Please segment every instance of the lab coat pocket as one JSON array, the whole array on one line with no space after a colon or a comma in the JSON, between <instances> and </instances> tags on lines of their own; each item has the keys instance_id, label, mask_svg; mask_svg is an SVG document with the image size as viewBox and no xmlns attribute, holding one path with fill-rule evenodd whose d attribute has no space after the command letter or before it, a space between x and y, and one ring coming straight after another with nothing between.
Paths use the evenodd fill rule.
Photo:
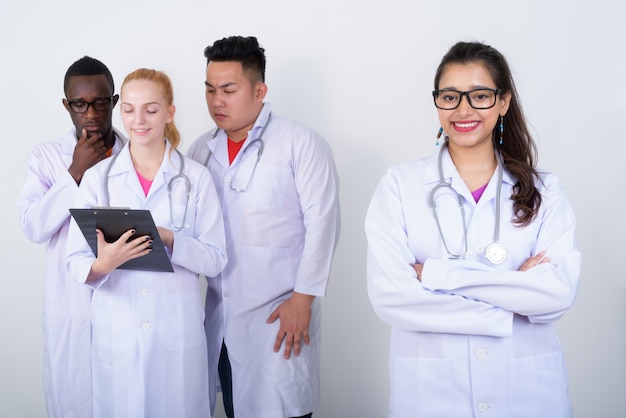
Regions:
<instances>
[{"instance_id":1,"label":"lab coat pocket","mask_svg":"<svg viewBox=\"0 0 626 418\"><path fill-rule=\"evenodd\" d=\"M162 347L167 350L180 350L195 347L203 343L205 337L203 324L204 318L204 312L202 307L199 293L195 291L187 292L165 293L160 296L160 301L158 309L158 324L156 324L159 341Z\"/></svg>"},{"instance_id":2,"label":"lab coat pocket","mask_svg":"<svg viewBox=\"0 0 626 418\"><path fill-rule=\"evenodd\" d=\"M257 246L244 246L242 259L243 293L246 298L262 301L270 301L293 290L295 283L294 273L292 265L291 254L290 248L259 247Z\"/></svg>"},{"instance_id":3,"label":"lab coat pocket","mask_svg":"<svg viewBox=\"0 0 626 418\"><path fill-rule=\"evenodd\" d=\"M397 357L393 360L391 382L390 417L403 418L427 417L432 418L453 416L453 409L452 376L453 369L451 360L430 358Z\"/></svg>"},{"instance_id":4,"label":"lab coat pocket","mask_svg":"<svg viewBox=\"0 0 626 418\"><path fill-rule=\"evenodd\" d=\"M561 351L546 354L513 359L510 363L511 372L510 381L511 417L547 417L556 418L573 416L567 393L567 379Z\"/></svg>"},{"instance_id":5,"label":"lab coat pocket","mask_svg":"<svg viewBox=\"0 0 626 418\"><path fill-rule=\"evenodd\" d=\"M251 183L248 191L244 193L247 199L246 202L252 206L268 209L277 210L283 209L285 201L287 186L290 176L290 171L288 168L272 166L259 163Z\"/></svg>"}]
</instances>

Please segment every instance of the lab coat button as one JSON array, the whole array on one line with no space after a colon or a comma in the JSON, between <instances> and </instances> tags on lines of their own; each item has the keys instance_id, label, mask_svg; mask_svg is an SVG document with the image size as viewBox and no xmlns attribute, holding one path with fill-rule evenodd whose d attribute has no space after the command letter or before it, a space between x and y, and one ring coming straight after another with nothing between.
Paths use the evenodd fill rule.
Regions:
<instances>
[{"instance_id":1,"label":"lab coat button","mask_svg":"<svg viewBox=\"0 0 626 418\"><path fill-rule=\"evenodd\" d=\"M483 402L481 402L480 404L479 402L478 408L480 412L486 412L489 408L488 404Z\"/></svg>"},{"instance_id":2,"label":"lab coat button","mask_svg":"<svg viewBox=\"0 0 626 418\"><path fill-rule=\"evenodd\" d=\"M151 328L151 324L149 323L144 323L143 325L143 329L146 330L152 329Z\"/></svg>"},{"instance_id":3,"label":"lab coat button","mask_svg":"<svg viewBox=\"0 0 626 418\"><path fill-rule=\"evenodd\" d=\"M150 291L147 289L142 289L141 291L141 295L144 296L145 296L149 295Z\"/></svg>"},{"instance_id":4,"label":"lab coat button","mask_svg":"<svg viewBox=\"0 0 626 418\"><path fill-rule=\"evenodd\" d=\"M487 353L485 349L484 348L480 348L476 350L476 356L479 358L483 358L485 357Z\"/></svg>"},{"instance_id":5,"label":"lab coat button","mask_svg":"<svg viewBox=\"0 0 626 418\"><path fill-rule=\"evenodd\" d=\"M480 244L477 244L475 247L475 251L478 253L482 253L484 250L484 246Z\"/></svg>"},{"instance_id":6,"label":"lab coat button","mask_svg":"<svg viewBox=\"0 0 626 418\"><path fill-rule=\"evenodd\" d=\"M231 179L231 177L229 176L225 176L224 181L226 183L230 181Z\"/></svg>"},{"instance_id":7,"label":"lab coat button","mask_svg":"<svg viewBox=\"0 0 626 418\"><path fill-rule=\"evenodd\" d=\"M228 298L229 296L229 292L228 294L227 292L223 294L223 296L224 298Z\"/></svg>"}]
</instances>

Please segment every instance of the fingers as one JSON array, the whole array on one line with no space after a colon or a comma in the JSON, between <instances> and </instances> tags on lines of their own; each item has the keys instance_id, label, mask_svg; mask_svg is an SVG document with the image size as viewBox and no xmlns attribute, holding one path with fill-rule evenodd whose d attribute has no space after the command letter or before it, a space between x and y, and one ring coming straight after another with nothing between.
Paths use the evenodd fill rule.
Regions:
<instances>
[{"instance_id":1,"label":"fingers","mask_svg":"<svg viewBox=\"0 0 626 418\"><path fill-rule=\"evenodd\" d=\"M122 234L118 240L119 242L120 240L125 243L129 241L132 236L135 232L135 229L130 229Z\"/></svg>"},{"instance_id":2,"label":"fingers","mask_svg":"<svg viewBox=\"0 0 626 418\"><path fill-rule=\"evenodd\" d=\"M96 229L96 235L97 243L98 247L105 244L106 242L104 238L104 234L103 233L100 229Z\"/></svg>"},{"instance_id":3,"label":"fingers","mask_svg":"<svg viewBox=\"0 0 626 418\"><path fill-rule=\"evenodd\" d=\"M299 356L303 348L302 343L310 345L309 327L311 316L311 305L313 297L308 295L302 295L294 293L291 298L281 304L271 313L266 322L269 324L274 323L277 319L280 321L276 338L274 342L273 351L276 353L280 352L283 343L283 355L284 359L289 359L292 355Z\"/></svg>"},{"instance_id":4,"label":"fingers","mask_svg":"<svg viewBox=\"0 0 626 418\"><path fill-rule=\"evenodd\" d=\"M551 259L548 257L544 257L544 258L540 260L537 264L542 264L551 262Z\"/></svg>"},{"instance_id":5,"label":"fingers","mask_svg":"<svg viewBox=\"0 0 626 418\"><path fill-rule=\"evenodd\" d=\"M279 317L278 311L276 309L268 318L266 322L269 324L270 324L276 321Z\"/></svg>"},{"instance_id":6,"label":"fingers","mask_svg":"<svg viewBox=\"0 0 626 418\"><path fill-rule=\"evenodd\" d=\"M290 359L292 351L296 357L300 354L301 348L301 339L292 334L283 333L281 340L280 342L284 341L285 345L283 353L283 358L287 360ZM278 343L278 337L274 347L274 352L279 352L281 343Z\"/></svg>"},{"instance_id":7,"label":"fingers","mask_svg":"<svg viewBox=\"0 0 626 418\"><path fill-rule=\"evenodd\" d=\"M416 273L416 277L418 281L421 281L421 277L424 264L413 264L412 266Z\"/></svg>"},{"instance_id":8,"label":"fingers","mask_svg":"<svg viewBox=\"0 0 626 418\"><path fill-rule=\"evenodd\" d=\"M273 350L276 354L279 352L284 341L285 348L284 346L283 355L284 359L289 359L293 350L294 356L299 356L301 351L302 339L304 339L306 345L309 345L310 341L309 337L295 334L289 334L284 329L280 329L275 340Z\"/></svg>"},{"instance_id":9,"label":"fingers","mask_svg":"<svg viewBox=\"0 0 626 418\"><path fill-rule=\"evenodd\" d=\"M79 143L83 143L88 139L88 135L87 130L83 128L81 132L81 135L78 140Z\"/></svg>"},{"instance_id":10,"label":"fingers","mask_svg":"<svg viewBox=\"0 0 626 418\"><path fill-rule=\"evenodd\" d=\"M275 353L279 352L281 346L284 339L286 335L286 333L284 330L280 329L277 335L273 349L273 350Z\"/></svg>"},{"instance_id":11,"label":"fingers","mask_svg":"<svg viewBox=\"0 0 626 418\"><path fill-rule=\"evenodd\" d=\"M291 356L292 349L294 349L295 347L294 354L296 356L298 356L300 352L300 339L298 338L294 338L296 337L292 335L287 338L286 337L285 345L284 354L283 356L286 360L290 358Z\"/></svg>"},{"instance_id":12,"label":"fingers","mask_svg":"<svg viewBox=\"0 0 626 418\"><path fill-rule=\"evenodd\" d=\"M304 332L304 333L296 335L294 335L293 342L292 347L293 345L294 354L296 357L300 355L302 347L302 342L303 340L305 345L309 345L310 343L310 338L308 332ZM285 350L286 351L285 356L286 359L290 358L287 352L287 346ZM291 351L291 349L289 349L289 354Z\"/></svg>"},{"instance_id":13,"label":"fingers","mask_svg":"<svg viewBox=\"0 0 626 418\"><path fill-rule=\"evenodd\" d=\"M103 141L101 133L94 133L89 136L89 132L85 129L83 129L74 149L73 164L77 164L81 167L83 171L90 167L97 162L105 158L107 150Z\"/></svg>"},{"instance_id":14,"label":"fingers","mask_svg":"<svg viewBox=\"0 0 626 418\"><path fill-rule=\"evenodd\" d=\"M94 144L98 141L102 140L102 134L98 132L93 132L91 133L84 128L83 128L81 132L81 136L78 140L78 142Z\"/></svg>"},{"instance_id":15,"label":"fingers","mask_svg":"<svg viewBox=\"0 0 626 418\"><path fill-rule=\"evenodd\" d=\"M124 241L127 248L127 252L129 259L133 259L147 254L151 252L152 248L151 246L153 242L152 238L148 235L141 236L128 241L132 235L132 232ZM120 240L129 232L128 230L127 233L123 234Z\"/></svg>"},{"instance_id":16,"label":"fingers","mask_svg":"<svg viewBox=\"0 0 626 418\"><path fill-rule=\"evenodd\" d=\"M543 251L530 258L532 266L535 266L541 263L544 258L545 254L545 251Z\"/></svg>"},{"instance_id":17,"label":"fingers","mask_svg":"<svg viewBox=\"0 0 626 418\"><path fill-rule=\"evenodd\" d=\"M157 230L162 242L171 250L173 249L174 235L172 231L166 228L158 226Z\"/></svg>"},{"instance_id":18,"label":"fingers","mask_svg":"<svg viewBox=\"0 0 626 418\"><path fill-rule=\"evenodd\" d=\"M104 234L100 231L99 236L99 243L101 243L103 247L107 249L107 254L118 261L119 265L126 261L145 255L152 251L151 246L153 242L152 238L148 235L144 235L131 239L136 232L134 229L130 229L122 234L115 242L107 243L104 238Z\"/></svg>"},{"instance_id":19,"label":"fingers","mask_svg":"<svg viewBox=\"0 0 626 418\"><path fill-rule=\"evenodd\" d=\"M310 345L310 336L307 334L309 333L291 334L281 329L278 333L274 344L273 351L277 354L280 350L281 346L284 341L284 345L283 355L284 359L290 359L292 351L295 357L299 356L302 350L302 341L306 345Z\"/></svg>"},{"instance_id":20,"label":"fingers","mask_svg":"<svg viewBox=\"0 0 626 418\"><path fill-rule=\"evenodd\" d=\"M519 271L526 271L540 264L548 263L552 260L548 257L545 257L545 251L542 251L535 255L528 258L522 265L519 269Z\"/></svg>"},{"instance_id":21,"label":"fingers","mask_svg":"<svg viewBox=\"0 0 626 418\"><path fill-rule=\"evenodd\" d=\"M102 138L102 134L98 133L89 133L86 129L82 129L81 136L77 142L77 146L83 148L90 148L94 150L99 156L106 154L106 148L104 142Z\"/></svg>"},{"instance_id":22,"label":"fingers","mask_svg":"<svg viewBox=\"0 0 626 418\"><path fill-rule=\"evenodd\" d=\"M143 235L134 239L130 239L136 231L132 229L125 232L116 240L110 243L106 241L103 230L96 229L97 241L97 251L96 260L92 265L92 271L100 277L110 272L130 260L146 255L152 251L151 245L153 241L149 235Z\"/></svg>"}]
</instances>

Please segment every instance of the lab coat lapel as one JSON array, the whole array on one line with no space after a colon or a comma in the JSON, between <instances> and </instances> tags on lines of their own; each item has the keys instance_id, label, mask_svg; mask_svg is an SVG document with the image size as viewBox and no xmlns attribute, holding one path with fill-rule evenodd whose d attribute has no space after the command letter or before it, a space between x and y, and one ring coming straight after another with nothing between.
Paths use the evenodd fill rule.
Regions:
<instances>
[{"instance_id":1,"label":"lab coat lapel","mask_svg":"<svg viewBox=\"0 0 626 418\"><path fill-rule=\"evenodd\" d=\"M248 152L247 149L255 140L260 139L263 141L267 140L261 136L264 132L265 126L269 123L271 108L269 103L264 103L263 107L260 112L251 131L249 132L244 144L237 157L233 162L236 166L243 157ZM256 154L256 150L250 150L251 153Z\"/></svg>"},{"instance_id":2,"label":"lab coat lapel","mask_svg":"<svg viewBox=\"0 0 626 418\"><path fill-rule=\"evenodd\" d=\"M184 167L184 162L180 158L185 158L174 149L172 149L171 145L166 138L166 147L161 166L154 179L147 197L149 198L152 194L156 193L159 189L168 185L170 180L181 172L181 167Z\"/></svg>"},{"instance_id":3,"label":"lab coat lapel","mask_svg":"<svg viewBox=\"0 0 626 418\"><path fill-rule=\"evenodd\" d=\"M115 139L115 140L113 148L113 154L114 154L120 151L128 141L128 139L119 131L115 128L113 128Z\"/></svg>"},{"instance_id":4,"label":"lab coat lapel","mask_svg":"<svg viewBox=\"0 0 626 418\"><path fill-rule=\"evenodd\" d=\"M169 141L166 141L166 148L160 169L155 178L151 187L149 195L156 192L159 188L164 187L169 183L170 179L179 173L183 162L180 160L181 156L179 156L175 149L172 149Z\"/></svg>"},{"instance_id":5,"label":"lab coat lapel","mask_svg":"<svg viewBox=\"0 0 626 418\"><path fill-rule=\"evenodd\" d=\"M502 187L501 196L501 206L507 200L510 195L510 188L514 185L516 181L509 171L504 168L502 179L502 185L499 184L498 172L499 168L496 168L488 185L477 203L477 208L478 208L495 200L499 186Z\"/></svg>"},{"instance_id":6,"label":"lab coat lapel","mask_svg":"<svg viewBox=\"0 0 626 418\"><path fill-rule=\"evenodd\" d=\"M231 165L229 159L228 150L227 135L223 130L219 130L213 139L207 144L212 154L211 158L218 162L226 171ZM263 128L268 122L269 116L271 112L271 108L269 103L264 103L263 107L252 129L249 133L242 148L234 160L232 166L234 167L238 165L239 161L246 152L246 148L255 140L258 139Z\"/></svg>"},{"instance_id":7,"label":"lab coat lapel","mask_svg":"<svg viewBox=\"0 0 626 418\"><path fill-rule=\"evenodd\" d=\"M443 182L451 186L454 190L447 187L438 187L441 181L438 162L439 153L430 159L424 173L425 190L433 200L428 202L436 207L433 211L434 221L439 223L437 228L444 239L440 241L442 245L441 249L443 257L463 255L466 250L464 227L467 214L459 206L459 195L463 200L467 200L465 184L458 173L446 149L444 149L442 157L442 176ZM436 194L431 193L436 187Z\"/></svg>"},{"instance_id":8,"label":"lab coat lapel","mask_svg":"<svg viewBox=\"0 0 626 418\"><path fill-rule=\"evenodd\" d=\"M126 195L128 192L132 192L141 203L144 199L144 195L136 173L130 156L129 143L126 143L125 145L119 153L110 170L108 178L108 184L112 184L115 177L125 176L126 190L128 190L122 194ZM110 197L111 201L111 206L115 206L114 202L117 200L115 196L111 195Z\"/></svg>"},{"instance_id":9,"label":"lab coat lapel","mask_svg":"<svg viewBox=\"0 0 626 418\"><path fill-rule=\"evenodd\" d=\"M72 130L65 135L61 144L61 153L66 156L72 156L77 143L77 139L75 129L74 127Z\"/></svg>"},{"instance_id":10,"label":"lab coat lapel","mask_svg":"<svg viewBox=\"0 0 626 418\"><path fill-rule=\"evenodd\" d=\"M443 150L442 163L443 181L452 186L457 193L467 199L473 199L469 190L457 170L450 156L447 148ZM438 162L438 152L430 160L424 174L424 184L426 188L430 187L431 188L436 186L440 180Z\"/></svg>"},{"instance_id":11,"label":"lab coat lapel","mask_svg":"<svg viewBox=\"0 0 626 418\"><path fill-rule=\"evenodd\" d=\"M227 137L226 132L220 129L215 138L211 140L208 144L211 154L211 159L219 164L223 169L227 169L230 166L228 154Z\"/></svg>"}]
</instances>

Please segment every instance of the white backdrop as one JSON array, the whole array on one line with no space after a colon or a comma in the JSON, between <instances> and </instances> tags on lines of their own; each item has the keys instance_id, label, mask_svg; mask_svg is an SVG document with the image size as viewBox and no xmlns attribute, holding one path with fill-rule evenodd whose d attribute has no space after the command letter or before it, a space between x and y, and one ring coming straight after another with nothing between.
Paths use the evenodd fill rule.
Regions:
<instances>
[{"instance_id":1,"label":"white backdrop","mask_svg":"<svg viewBox=\"0 0 626 418\"><path fill-rule=\"evenodd\" d=\"M26 155L35 144L60 136L72 126L61 103L63 75L70 64L86 54L106 63L115 76L117 93L124 75L140 66L165 70L175 83L176 121L182 134L184 151L195 137L213 125L204 104L204 47L217 39L234 34L257 36L267 51L269 98L275 112L297 119L321 132L333 147L340 176L343 226L327 296L323 302L322 404L315 417L386 417L388 397L387 357L389 329L373 313L366 295L364 217L373 188L388 166L434 153L438 124L430 93L436 66L447 49L458 40L481 40L503 51L512 67L524 107L540 148L540 168L558 172L578 217L578 240L584 256L580 295L573 309L558 323L571 378L571 396L577 417L623 417L626 380L626 276L623 272L624 240L623 190L612 188L624 179L626 160L624 121L626 114L626 3L578 0L508 2L496 1L335 0L293 1L110 0L105 2L4 0L0 6L0 119L6 152L0 171L5 196L0 211L6 229L0 247L3 271L0 283L0 415L12 418L45 416L41 378L42 343L40 333L44 247L28 242L20 231L15 203L23 182ZM116 126L122 128L116 111Z\"/></svg>"}]
</instances>

